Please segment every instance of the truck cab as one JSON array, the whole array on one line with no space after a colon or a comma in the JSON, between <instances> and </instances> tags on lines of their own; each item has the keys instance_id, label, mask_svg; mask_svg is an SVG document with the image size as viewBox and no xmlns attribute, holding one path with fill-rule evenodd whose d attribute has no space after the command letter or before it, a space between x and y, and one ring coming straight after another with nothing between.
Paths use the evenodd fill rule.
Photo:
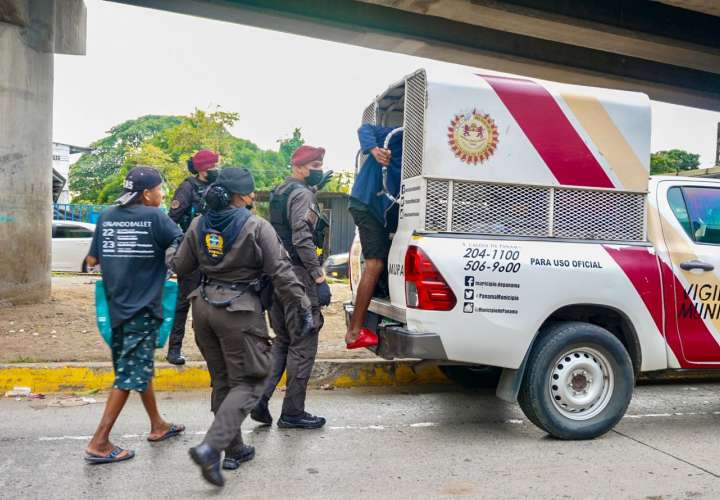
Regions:
<instances>
[{"instance_id":1,"label":"truck cab","mask_svg":"<svg viewBox=\"0 0 720 500\"><path fill-rule=\"evenodd\" d=\"M718 181L665 177L649 178L650 140L650 104L644 94L526 79L470 74L437 79L420 69L380 94L363 113L363 123L404 127L398 226L388 260L390 299L373 299L366 325L381 339L373 351L385 358L412 358L435 361L451 374L490 368L500 374L496 394L506 401L518 401L529 420L554 436L565 439L590 439L609 431L625 414L638 373L658 370L720 367L720 285L716 269L720 262L720 193ZM351 283L357 283L362 272L361 251L356 241L350 253Z\"/></svg>"}]
</instances>

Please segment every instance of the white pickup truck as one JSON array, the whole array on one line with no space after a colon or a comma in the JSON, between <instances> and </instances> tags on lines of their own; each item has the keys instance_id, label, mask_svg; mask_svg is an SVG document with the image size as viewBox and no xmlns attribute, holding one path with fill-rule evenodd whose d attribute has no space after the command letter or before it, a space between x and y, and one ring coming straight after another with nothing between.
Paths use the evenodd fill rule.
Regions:
<instances>
[{"instance_id":1,"label":"white pickup truck","mask_svg":"<svg viewBox=\"0 0 720 500\"><path fill-rule=\"evenodd\" d=\"M630 401L636 377L641 372L672 369L720 368L720 182L676 177L649 177L650 135L650 100L643 94L515 78L466 74L447 79L433 79L422 69L389 88L366 109L362 122L404 128L399 224L388 260L390 300L373 299L366 325L381 338L375 350L380 357L434 360L456 374L488 366L502 370L496 394L506 401L518 401L527 418L553 436L564 439L589 439L606 433L622 418ZM356 241L351 251L351 283L357 283L361 272L360 247ZM346 304L346 317L352 314L353 304Z\"/></svg>"}]
</instances>

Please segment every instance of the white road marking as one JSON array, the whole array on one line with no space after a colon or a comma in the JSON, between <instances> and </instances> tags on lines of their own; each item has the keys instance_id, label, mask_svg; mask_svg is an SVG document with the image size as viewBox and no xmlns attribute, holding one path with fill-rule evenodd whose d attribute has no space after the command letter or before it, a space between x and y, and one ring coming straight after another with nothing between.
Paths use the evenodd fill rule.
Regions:
<instances>
[{"instance_id":1,"label":"white road marking","mask_svg":"<svg viewBox=\"0 0 720 500\"><path fill-rule=\"evenodd\" d=\"M88 440L92 438L92 436L64 436L50 437L42 436L37 440L42 441L49 441L72 440Z\"/></svg>"},{"instance_id":2,"label":"white road marking","mask_svg":"<svg viewBox=\"0 0 720 500\"><path fill-rule=\"evenodd\" d=\"M411 424L385 425L369 425L365 426L359 425L333 426L328 426L327 429L332 431L343 430L390 430L404 428L414 428L412 429L435 427L441 424L434 422L419 422ZM637 414L627 414L622 418L635 420L639 419L664 418L673 417L713 415L720 415L720 411L704 412L685 412L663 413ZM65 435L61 436L40 436L37 441L87 440L90 440L92 436L80 436ZM520 419L507 419L502 423L517 425L523 424L527 421ZM122 439L134 439L148 436L146 434L128 434L122 435ZM195 431L184 433L189 435L200 436L206 435L207 431ZM252 429L243 429L242 434L252 434L256 431Z\"/></svg>"}]
</instances>

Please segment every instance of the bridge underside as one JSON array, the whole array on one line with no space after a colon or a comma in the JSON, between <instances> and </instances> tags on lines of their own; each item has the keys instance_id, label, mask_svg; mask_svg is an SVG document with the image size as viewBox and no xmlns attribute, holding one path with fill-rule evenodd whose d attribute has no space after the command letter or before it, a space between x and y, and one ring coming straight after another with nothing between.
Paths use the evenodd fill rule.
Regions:
<instances>
[{"instance_id":1,"label":"bridge underside","mask_svg":"<svg viewBox=\"0 0 720 500\"><path fill-rule=\"evenodd\" d=\"M107 0L182 13L362 46L564 82L643 91L656 100L720 111L720 8L714 0L611 0L606 2L549 0L214 0Z\"/></svg>"}]
</instances>

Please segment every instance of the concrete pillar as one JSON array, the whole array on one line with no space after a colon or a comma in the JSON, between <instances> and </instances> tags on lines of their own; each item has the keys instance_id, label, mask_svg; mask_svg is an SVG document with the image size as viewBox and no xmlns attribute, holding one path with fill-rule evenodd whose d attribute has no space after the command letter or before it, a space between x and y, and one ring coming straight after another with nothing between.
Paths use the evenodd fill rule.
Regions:
<instances>
[{"instance_id":1,"label":"concrete pillar","mask_svg":"<svg viewBox=\"0 0 720 500\"><path fill-rule=\"evenodd\" d=\"M20 303L44 300L50 297L50 267L52 200L52 167L53 53L85 53L85 6L83 0L0 0L0 303Z\"/></svg>"}]
</instances>

